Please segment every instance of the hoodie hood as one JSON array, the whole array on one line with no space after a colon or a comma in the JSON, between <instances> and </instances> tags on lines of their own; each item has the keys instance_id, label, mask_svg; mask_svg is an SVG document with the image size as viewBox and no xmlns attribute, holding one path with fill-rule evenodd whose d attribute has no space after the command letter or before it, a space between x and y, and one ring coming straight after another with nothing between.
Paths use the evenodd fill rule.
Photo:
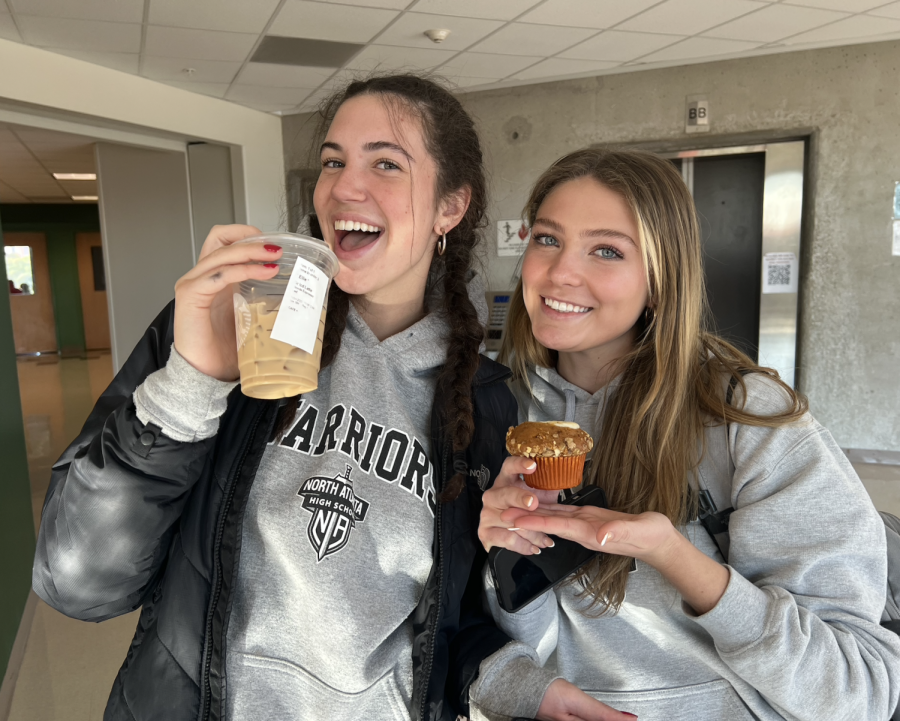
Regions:
<instances>
[{"instance_id":1,"label":"hoodie hood","mask_svg":"<svg viewBox=\"0 0 900 721\"><path fill-rule=\"evenodd\" d=\"M555 369L541 367L529 366L528 377L531 387L530 391L525 382L521 380L511 381L511 389L516 398L519 408L519 422L532 421L542 422L555 420L574 421L596 440L599 436L606 402L619 383L619 376L605 386L592 394L564 379Z\"/></svg>"},{"instance_id":2,"label":"hoodie hood","mask_svg":"<svg viewBox=\"0 0 900 721\"><path fill-rule=\"evenodd\" d=\"M432 288L429 299L429 306L434 310L411 326L382 341L377 338L352 303L349 310L346 329L342 339L342 349L364 348L369 352L381 352L390 356L392 365L408 373L415 375L435 373L446 362L449 328L445 313L440 308L440 289ZM475 307L481 326L486 324L488 311L482 278L476 274L467 283L468 296Z\"/></svg>"}]
</instances>

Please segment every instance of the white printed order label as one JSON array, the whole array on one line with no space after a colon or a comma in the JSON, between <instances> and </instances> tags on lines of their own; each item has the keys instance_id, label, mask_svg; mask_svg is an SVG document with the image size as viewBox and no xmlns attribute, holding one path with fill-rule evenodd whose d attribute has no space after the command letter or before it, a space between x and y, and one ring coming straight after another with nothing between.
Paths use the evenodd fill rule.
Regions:
<instances>
[{"instance_id":1,"label":"white printed order label","mask_svg":"<svg viewBox=\"0 0 900 721\"><path fill-rule=\"evenodd\" d=\"M792 252L779 252L777 253L766 253L763 258L763 294L786 293L798 293L798 261L796 255Z\"/></svg>"},{"instance_id":2,"label":"white printed order label","mask_svg":"<svg viewBox=\"0 0 900 721\"><path fill-rule=\"evenodd\" d=\"M303 258L298 258L293 269L271 333L271 338L291 345L311 354L314 350L326 291L329 279L317 266Z\"/></svg>"}]
</instances>

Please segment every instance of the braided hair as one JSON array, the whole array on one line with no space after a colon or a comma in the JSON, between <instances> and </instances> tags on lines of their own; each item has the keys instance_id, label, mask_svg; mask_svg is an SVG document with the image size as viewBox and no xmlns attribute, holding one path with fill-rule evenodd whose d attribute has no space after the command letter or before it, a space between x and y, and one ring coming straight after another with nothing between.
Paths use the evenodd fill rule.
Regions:
<instances>
[{"instance_id":1,"label":"braided hair","mask_svg":"<svg viewBox=\"0 0 900 721\"><path fill-rule=\"evenodd\" d=\"M446 250L442 256L435 253L430 270L431 286L441 290L441 309L449 326L447 360L438 378L436 395L448 398L439 420L452 439L454 456L458 459L471 442L474 427L472 397L472 384L479 362L479 348L485 332L468 294L467 283L473 269L476 249L484 227L487 196L482 150L473 120L449 91L433 80L408 73L373 77L353 82L324 102L320 110L319 135L323 137L340 106L351 98L364 95L379 95L392 107L408 113L419 121L426 147L437 167L435 197L442 200L467 187L470 194L469 206L459 224L447 233ZM349 296L333 282L329 294L321 364L323 369L333 362L339 350L349 311ZM456 471L440 495L443 502L455 499L465 486L465 477L461 465L455 462ZM280 410L275 434L285 433L299 406L299 396L290 399Z\"/></svg>"}]
</instances>

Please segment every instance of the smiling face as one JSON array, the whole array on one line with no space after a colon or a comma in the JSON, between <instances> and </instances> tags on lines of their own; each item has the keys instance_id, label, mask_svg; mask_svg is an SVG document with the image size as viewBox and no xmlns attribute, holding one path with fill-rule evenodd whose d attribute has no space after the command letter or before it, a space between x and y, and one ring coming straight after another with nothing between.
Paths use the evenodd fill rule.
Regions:
<instances>
[{"instance_id":1,"label":"smiling face","mask_svg":"<svg viewBox=\"0 0 900 721\"><path fill-rule=\"evenodd\" d=\"M635 325L649 303L649 292L639 242L638 224L625 199L589 176L562 183L549 193L539 207L522 267L522 281L525 306L531 320L533 336L544 346L560 352L560 366L564 361L564 354L583 354L585 360L598 368L621 357L633 347L636 336Z\"/></svg>"},{"instance_id":2,"label":"smiling face","mask_svg":"<svg viewBox=\"0 0 900 721\"><path fill-rule=\"evenodd\" d=\"M427 150L419 121L377 94L355 96L342 104L329 128L321 150L322 169L314 194L314 204L325 239L335 252L341 264L336 283L350 295L363 296L376 303L396 304L424 294L425 284L440 229L453 227L442 213L444 204L436 201L435 194L437 166Z\"/></svg>"}]
</instances>

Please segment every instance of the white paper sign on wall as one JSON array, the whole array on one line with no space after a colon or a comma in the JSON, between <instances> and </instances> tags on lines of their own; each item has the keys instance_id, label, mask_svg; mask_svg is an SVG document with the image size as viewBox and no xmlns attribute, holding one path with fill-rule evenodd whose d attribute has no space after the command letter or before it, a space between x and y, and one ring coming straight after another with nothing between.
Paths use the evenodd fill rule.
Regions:
<instances>
[{"instance_id":1,"label":"white paper sign on wall","mask_svg":"<svg viewBox=\"0 0 900 721\"><path fill-rule=\"evenodd\" d=\"M497 222L497 252L498 256L518 256L523 254L528 244L530 237L530 229L520 220L503 220Z\"/></svg>"},{"instance_id":2,"label":"white paper sign on wall","mask_svg":"<svg viewBox=\"0 0 900 721\"><path fill-rule=\"evenodd\" d=\"M791 252L781 252L777 253L766 253L763 258L763 287L762 292L766 294L783 293L796 293L798 289L798 261L796 255Z\"/></svg>"}]
</instances>

